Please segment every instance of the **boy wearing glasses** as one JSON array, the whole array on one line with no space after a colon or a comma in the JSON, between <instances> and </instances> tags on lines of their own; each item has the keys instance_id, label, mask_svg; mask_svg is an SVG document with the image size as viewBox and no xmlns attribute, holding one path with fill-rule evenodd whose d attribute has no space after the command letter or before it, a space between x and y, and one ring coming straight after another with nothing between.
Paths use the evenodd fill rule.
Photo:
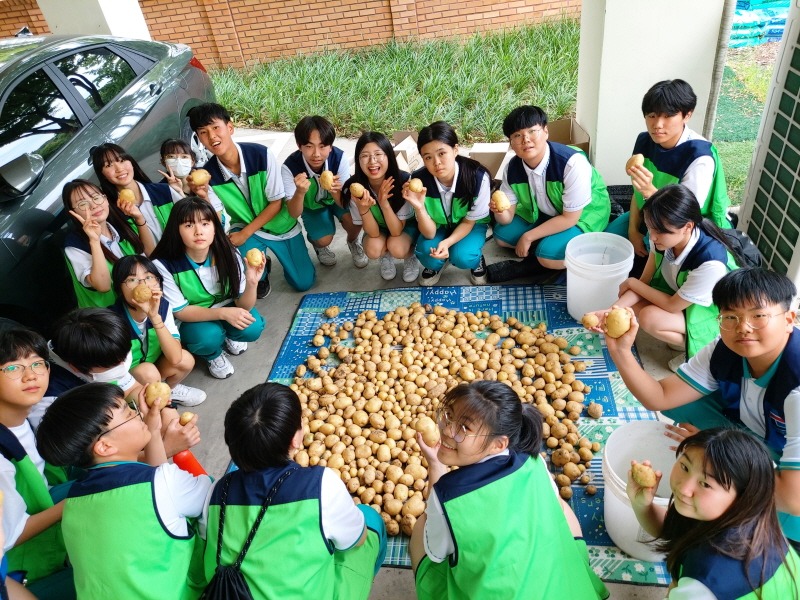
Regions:
<instances>
[{"instance_id":1,"label":"boy wearing glasses","mask_svg":"<svg viewBox=\"0 0 800 600\"><path fill-rule=\"evenodd\" d=\"M630 351L639 325L633 317L630 331L617 339L605 337L612 358L628 388L646 408L662 412L676 421L669 436L679 440L699 429L733 425L746 428L761 438L779 459L776 474L776 499L784 532L790 540L800 541L800 518L790 515L800 515L800 332L794 327L796 312L792 307L797 291L795 285L785 276L760 268L743 268L725 275L713 288L713 301L719 308L720 337L704 348L678 369L677 373L658 381L646 374Z\"/></svg>"},{"instance_id":2,"label":"boy wearing glasses","mask_svg":"<svg viewBox=\"0 0 800 600\"><path fill-rule=\"evenodd\" d=\"M66 553L60 527L64 501L58 499L55 486L67 482L66 470L46 464L38 452L33 428L28 418L31 408L40 402L46 391L49 379L49 355L46 341L39 335L29 330L18 328L0 332L0 489L4 494L2 524L5 534L5 548L9 563L9 572L13 577L15 572L30 582L29 589L39 597L45 597L38 585L49 585L56 580L60 581L50 593L59 592L59 597L74 598L71 571L61 572L65 570Z\"/></svg>"},{"instance_id":3,"label":"boy wearing glasses","mask_svg":"<svg viewBox=\"0 0 800 600\"><path fill-rule=\"evenodd\" d=\"M601 176L579 149L548 141L547 116L541 108L534 106L520 106L512 111L503 121L503 129L516 156L510 160L503 175L501 188L511 204L503 210L493 200L489 205L495 217L494 236L499 246L514 249L517 256L526 260L520 262L506 261L489 266L489 281L499 282L540 272L544 269L563 270L566 244L580 233L603 231L608 224L610 213L610 201L606 186Z\"/></svg>"}]
</instances>

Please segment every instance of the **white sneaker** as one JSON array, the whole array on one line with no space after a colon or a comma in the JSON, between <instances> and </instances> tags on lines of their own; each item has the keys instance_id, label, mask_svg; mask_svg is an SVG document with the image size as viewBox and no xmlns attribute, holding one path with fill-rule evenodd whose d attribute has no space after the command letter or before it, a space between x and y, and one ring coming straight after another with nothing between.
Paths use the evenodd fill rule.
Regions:
<instances>
[{"instance_id":1,"label":"white sneaker","mask_svg":"<svg viewBox=\"0 0 800 600\"><path fill-rule=\"evenodd\" d=\"M380 259L380 272L383 279L389 281L393 280L396 277L397 271L394 258L391 254L385 253Z\"/></svg>"},{"instance_id":2,"label":"white sneaker","mask_svg":"<svg viewBox=\"0 0 800 600\"><path fill-rule=\"evenodd\" d=\"M172 388L171 397L172 402L183 406L190 407L197 406L206 400L207 395L203 390L178 383Z\"/></svg>"},{"instance_id":3,"label":"white sneaker","mask_svg":"<svg viewBox=\"0 0 800 600\"><path fill-rule=\"evenodd\" d=\"M327 266L333 266L336 264L337 260L335 253L328 247L318 248L315 247L315 251L319 261L322 265Z\"/></svg>"},{"instance_id":4,"label":"white sneaker","mask_svg":"<svg viewBox=\"0 0 800 600\"><path fill-rule=\"evenodd\" d=\"M226 338L225 341L225 347L228 354L233 356L237 356L243 353L247 350L248 346L247 342L241 342Z\"/></svg>"},{"instance_id":5,"label":"white sneaker","mask_svg":"<svg viewBox=\"0 0 800 600\"><path fill-rule=\"evenodd\" d=\"M404 282L409 283L415 282L419 276L420 270L420 264L416 256L412 255L404 260L403 274L402 277Z\"/></svg>"},{"instance_id":6,"label":"white sneaker","mask_svg":"<svg viewBox=\"0 0 800 600\"><path fill-rule=\"evenodd\" d=\"M370 261L364 252L361 242L358 240L351 242L346 242L351 253L355 267L359 268L363 268L367 266Z\"/></svg>"},{"instance_id":7,"label":"white sneaker","mask_svg":"<svg viewBox=\"0 0 800 600\"><path fill-rule=\"evenodd\" d=\"M214 377L220 379L224 379L229 377L234 373L234 369L226 354L224 352L219 356L212 360L208 361L208 366L210 374Z\"/></svg>"},{"instance_id":8,"label":"white sneaker","mask_svg":"<svg viewBox=\"0 0 800 600\"><path fill-rule=\"evenodd\" d=\"M670 370L676 373L678 372L679 367L686 363L687 357L685 353L681 353L669 360L668 365Z\"/></svg>"}]
</instances>

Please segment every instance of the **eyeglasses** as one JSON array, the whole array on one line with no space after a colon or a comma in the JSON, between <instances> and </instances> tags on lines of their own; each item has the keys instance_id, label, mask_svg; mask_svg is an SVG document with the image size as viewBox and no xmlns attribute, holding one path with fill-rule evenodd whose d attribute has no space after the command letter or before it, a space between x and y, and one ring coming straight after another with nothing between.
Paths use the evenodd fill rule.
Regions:
<instances>
[{"instance_id":1,"label":"eyeglasses","mask_svg":"<svg viewBox=\"0 0 800 600\"><path fill-rule=\"evenodd\" d=\"M727 331L733 331L737 329L742 321L748 324L751 329L757 330L766 327L769 323L772 317L784 315L786 311L774 314L760 313L748 316L741 317L734 314L721 314L716 317L719 324L720 329Z\"/></svg>"},{"instance_id":2,"label":"eyeglasses","mask_svg":"<svg viewBox=\"0 0 800 600\"><path fill-rule=\"evenodd\" d=\"M386 154L382 152L376 152L372 154L365 154L367 153L360 154L358 158L360 162L373 162L371 161L379 162L386 158Z\"/></svg>"},{"instance_id":3,"label":"eyeglasses","mask_svg":"<svg viewBox=\"0 0 800 600\"><path fill-rule=\"evenodd\" d=\"M49 362L45 360L38 360L40 361L35 361L29 365L13 364L0 368L7 378L14 380L21 379L26 369L30 368L33 373L37 375L43 375L47 373L49 368Z\"/></svg>"},{"instance_id":4,"label":"eyeglasses","mask_svg":"<svg viewBox=\"0 0 800 600\"><path fill-rule=\"evenodd\" d=\"M123 282L128 288L135 288L139 283L143 283L149 287L155 282L157 281L157 277L151 274L142 278L130 277L126 278Z\"/></svg>"},{"instance_id":5,"label":"eyeglasses","mask_svg":"<svg viewBox=\"0 0 800 600\"><path fill-rule=\"evenodd\" d=\"M103 436L109 433L133 420L139 417L143 422L143 417L139 408L135 403L128 404L128 409L134 411L134 414L130 417L117 425L102 432L98 435L98 439Z\"/></svg>"},{"instance_id":6,"label":"eyeglasses","mask_svg":"<svg viewBox=\"0 0 800 600\"><path fill-rule=\"evenodd\" d=\"M481 434L471 434L467 433L465 424L459 424L455 421L453 419L452 415L445 409L440 409L437 413L437 422L442 431L446 432L451 426L453 434L451 436L454 441L460 444L468 437L486 437L496 435L495 433Z\"/></svg>"},{"instance_id":7,"label":"eyeglasses","mask_svg":"<svg viewBox=\"0 0 800 600\"><path fill-rule=\"evenodd\" d=\"M92 205L99 206L103 204L106 200L106 194L98 194L93 196L86 200L82 200L76 203L76 208L80 210L85 211L89 209Z\"/></svg>"},{"instance_id":8,"label":"eyeglasses","mask_svg":"<svg viewBox=\"0 0 800 600\"><path fill-rule=\"evenodd\" d=\"M524 139L526 137L532 140L536 140L542 134L543 130L542 128L532 128L514 133L509 137L511 144L516 144L521 143Z\"/></svg>"}]
</instances>

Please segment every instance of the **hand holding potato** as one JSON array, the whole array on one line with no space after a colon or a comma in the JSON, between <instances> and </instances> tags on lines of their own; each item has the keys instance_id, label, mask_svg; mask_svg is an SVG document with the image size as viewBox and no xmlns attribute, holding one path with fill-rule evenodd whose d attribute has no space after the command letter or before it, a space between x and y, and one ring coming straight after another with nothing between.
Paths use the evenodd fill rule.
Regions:
<instances>
[{"instance_id":1,"label":"hand holding potato","mask_svg":"<svg viewBox=\"0 0 800 600\"><path fill-rule=\"evenodd\" d=\"M416 211L423 210L425 198L426 188L422 187L422 182L418 179L413 179L405 183L404 182L402 196ZM412 185L413 182L417 182L419 185Z\"/></svg>"},{"instance_id":2,"label":"hand holding potato","mask_svg":"<svg viewBox=\"0 0 800 600\"><path fill-rule=\"evenodd\" d=\"M615 339L620 337L628 331L631 327L632 312L625 308L615 307L606 315L605 322L605 327L607 335Z\"/></svg>"},{"instance_id":3,"label":"hand holding potato","mask_svg":"<svg viewBox=\"0 0 800 600\"><path fill-rule=\"evenodd\" d=\"M327 191L332 191L335 181L335 177L332 171L328 170L324 170L319 177L319 183L321 188Z\"/></svg>"},{"instance_id":4,"label":"hand holding potato","mask_svg":"<svg viewBox=\"0 0 800 600\"><path fill-rule=\"evenodd\" d=\"M631 469L628 473L626 492L634 509L645 509L653 503L662 475L661 471L654 471L651 466L649 461L646 460L640 463L632 459L631 464ZM646 473L649 478L647 482L653 484L650 486L644 486L636 481L634 473Z\"/></svg>"},{"instance_id":5,"label":"hand holding potato","mask_svg":"<svg viewBox=\"0 0 800 600\"><path fill-rule=\"evenodd\" d=\"M506 194L501 190L497 190L491 195L490 204L490 210L495 213L507 211L510 208L511 204Z\"/></svg>"}]
</instances>

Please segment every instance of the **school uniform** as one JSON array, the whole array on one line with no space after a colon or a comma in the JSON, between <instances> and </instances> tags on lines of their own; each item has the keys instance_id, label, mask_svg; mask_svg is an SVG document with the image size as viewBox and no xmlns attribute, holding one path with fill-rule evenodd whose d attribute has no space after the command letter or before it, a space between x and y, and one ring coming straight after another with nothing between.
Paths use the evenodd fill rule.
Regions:
<instances>
[{"instance_id":1,"label":"school uniform","mask_svg":"<svg viewBox=\"0 0 800 600\"><path fill-rule=\"evenodd\" d=\"M281 170L282 179L287 198L291 198L297 189L293 178L301 173L306 173L311 184L304 197L303 208L303 223L310 241L315 241L335 233L335 219L341 220L348 211L336 203L331 193L321 187L319 180L321 173L327 170L339 176L341 182L345 182L349 177L349 162L344 153L340 148L333 146L331 151L320 173L316 173L307 163L300 150L293 152L285 161Z\"/></svg>"},{"instance_id":2,"label":"school uniform","mask_svg":"<svg viewBox=\"0 0 800 600\"><path fill-rule=\"evenodd\" d=\"M541 239L536 249L536 256L552 260L563 260L567 243L581 233L603 231L608 224L610 212L610 200L606 186L599 172L591 165L583 152L576 148L548 141L544 156L538 166L532 169L517 155L510 160L503 174L501 189L515 208L515 216L509 224L495 224L493 231L495 237L509 245L515 245L521 236L555 216L570 212L582 211L577 224L563 231Z\"/></svg>"},{"instance_id":3,"label":"school uniform","mask_svg":"<svg viewBox=\"0 0 800 600\"><path fill-rule=\"evenodd\" d=\"M162 291L175 316L180 320L180 311L190 305L195 305L207 308L216 308L234 305L233 299L244 293L246 285L246 279L241 256L236 254L240 277L240 290L223 291L217 272L217 268L213 263L213 257L210 252L204 264L195 263L186 255L174 260L168 259L159 259L154 261L163 278ZM254 322L241 331L223 320L215 321L181 322L179 329L183 344L190 352L208 361L215 359L222 353L225 338L242 342L253 342L260 336L265 326L265 320L254 307L249 312L255 318Z\"/></svg>"},{"instance_id":4,"label":"school uniform","mask_svg":"<svg viewBox=\"0 0 800 600\"><path fill-rule=\"evenodd\" d=\"M336 472L322 467L299 468L294 462L284 466L253 472L235 471L224 476L213 488L201 522L201 535L205 534L205 576L208 581L215 572L221 494L225 480L230 480L226 503L221 564L230 565L236 560L250 532L263 503L276 482L287 470L294 469L277 491L265 514L241 567L242 572L255 599L279 598L283 600L330 599L355 600L368 597L373 578L385 556L386 536L384 522L374 510L365 506L356 506ZM365 542L355 548L366 526L369 530Z\"/></svg>"},{"instance_id":5,"label":"school uniform","mask_svg":"<svg viewBox=\"0 0 800 600\"><path fill-rule=\"evenodd\" d=\"M147 316L142 322L135 321L123 299L119 299L110 309L120 315L129 325L128 332L131 338L132 368L144 362L154 363L161 357L162 351L156 330ZM159 306L158 313L168 332L175 338L180 340L180 334L168 302L162 295Z\"/></svg>"},{"instance_id":6,"label":"school uniform","mask_svg":"<svg viewBox=\"0 0 800 600\"><path fill-rule=\"evenodd\" d=\"M276 215L239 247L239 252L244 256L252 247L264 252L271 250L283 267L286 280L296 291L305 291L311 288L315 280L315 270L302 237L302 230L297 220L290 215L285 199L285 194L274 156L267 147L252 143L237 143L241 171L238 175L231 172L215 156L202 167L211 173L210 185L225 207L231 220L230 232L240 231L251 222L272 202L282 202L281 207ZM262 278L267 277L266 270Z\"/></svg>"},{"instance_id":7,"label":"school uniform","mask_svg":"<svg viewBox=\"0 0 800 600\"><path fill-rule=\"evenodd\" d=\"M800 567L800 561L795 551L787 546L785 556L777 552L772 552L766 556L755 556L746 571L743 562L723 555L714 550L709 543L689 550L680 562L680 576L676 587L671 589L668 596L669 600L715 600L719 599L744 600L784 600L797 597L800 592L800 578L798 574ZM762 579L762 568L765 583L753 591L750 581L757 582ZM784 557L791 567L789 569L783 562Z\"/></svg>"},{"instance_id":8,"label":"school uniform","mask_svg":"<svg viewBox=\"0 0 800 600\"><path fill-rule=\"evenodd\" d=\"M414 209L408 202L404 202L396 213L397 219L404 222L403 233L407 234L411 239L412 244L416 242L419 232L414 213ZM356 178L350 178L343 186L343 197L346 201L354 225L363 225L363 218L358 205L351 197L349 189L350 185L356 182ZM377 203L378 192L367 185L371 197L377 201L369 209L379 228L381 234L388 239L391 235L381 208ZM410 179L410 174L400 171L395 179L390 200L402 197L402 188L404 183Z\"/></svg>"},{"instance_id":9,"label":"school uniform","mask_svg":"<svg viewBox=\"0 0 800 600\"><path fill-rule=\"evenodd\" d=\"M456 161L454 179L450 188L446 187L425 168L420 169L413 173L411 177L420 179L426 189L424 203L426 211L437 227L436 233L431 240L422 235L418 237L414 253L424 268L439 271L444 267L446 260L434 258L430 255L431 249L436 248L443 239L448 238L463 219L474 220L473 228L465 237L449 248L449 262L458 268L465 269L475 269L479 266L490 218L489 210L490 190L489 176L485 169L481 168L476 173L473 188L477 191L472 208L469 207L474 198L467 198L463 180L460 176L460 166Z\"/></svg>"},{"instance_id":10,"label":"school uniform","mask_svg":"<svg viewBox=\"0 0 800 600\"><path fill-rule=\"evenodd\" d=\"M186 518L199 516L211 482L208 476L195 477L170 463L155 467L135 462L99 464L91 468L86 476L73 484L64 507L62 526L68 554L73 565L78 596L82 598L128 598L140 600L169 598L179 600L196 598L198 594L191 585L199 585L200 573L190 570L196 537Z\"/></svg>"},{"instance_id":11,"label":"school uniform","mask_svg":"<svg viewBox=\"0 0 800 600\"><path fill-rule=\"evenodd\" d=\"M419 599L453 599L494 600L571 598L590 599L608 597L607 591L597 577L590 573L587 556L582 556L579 544L574 539L542 458L514 452L492 456L478 463L461 467L442 476L434 486L429 500L424 537L426 555L419 564L416 575L416 591ZM563 577L562 564L574 565L568 578ZM441 539L450 535L450 549Z\"/></svg>"},{"instance_id":12,"label":"school uniform","mask_svg":"<svg viewBox=\"0 0 800 600\"><path fill-rule=\"evenodd\" d=\"M157 243L161 239L166 224L175 202L185 197L165 183L161 182L155 183L147 183L137 182L143 201L138 207Z\"/></svg>"},{"instance_id":13,"label":"school uniform","mask_svg":"<svg viewBox=\"0 0 800 600\"><path fill-rule=\"evenodd\" d=\"M756 379L751 376L746 359L733 352L719 338L708 345L678 369L677 375L705 397L687 405L664 411L665 415L679 422L688 422L702 429L733 424L746 428L761 438L777 458L779 470L800 470L800 330L794 328L781 355L762 376ZM800 518L779 512L778 516L785 535L792 540L800 541Z\"/></svg>"},{"instance_id":14,"label":"school uniform","mask_svg":"<svg viewBox=\"0 0 800 600\"><path fill-rule=\"evenodd\" d=\"M695 227L687 244L680 254L676 257L672 249L661 251L651 249L655 262L655 270L649 284L653 288L671 295L676 294L691 304L683 311L686 325L686 357L694 356L697 352L715 339L719 334L719 326L717 321L718 309L712 300L713 286L727 273L739 267L725 245L707 234L699 228Z\"/></svg>"}]
</instances>

